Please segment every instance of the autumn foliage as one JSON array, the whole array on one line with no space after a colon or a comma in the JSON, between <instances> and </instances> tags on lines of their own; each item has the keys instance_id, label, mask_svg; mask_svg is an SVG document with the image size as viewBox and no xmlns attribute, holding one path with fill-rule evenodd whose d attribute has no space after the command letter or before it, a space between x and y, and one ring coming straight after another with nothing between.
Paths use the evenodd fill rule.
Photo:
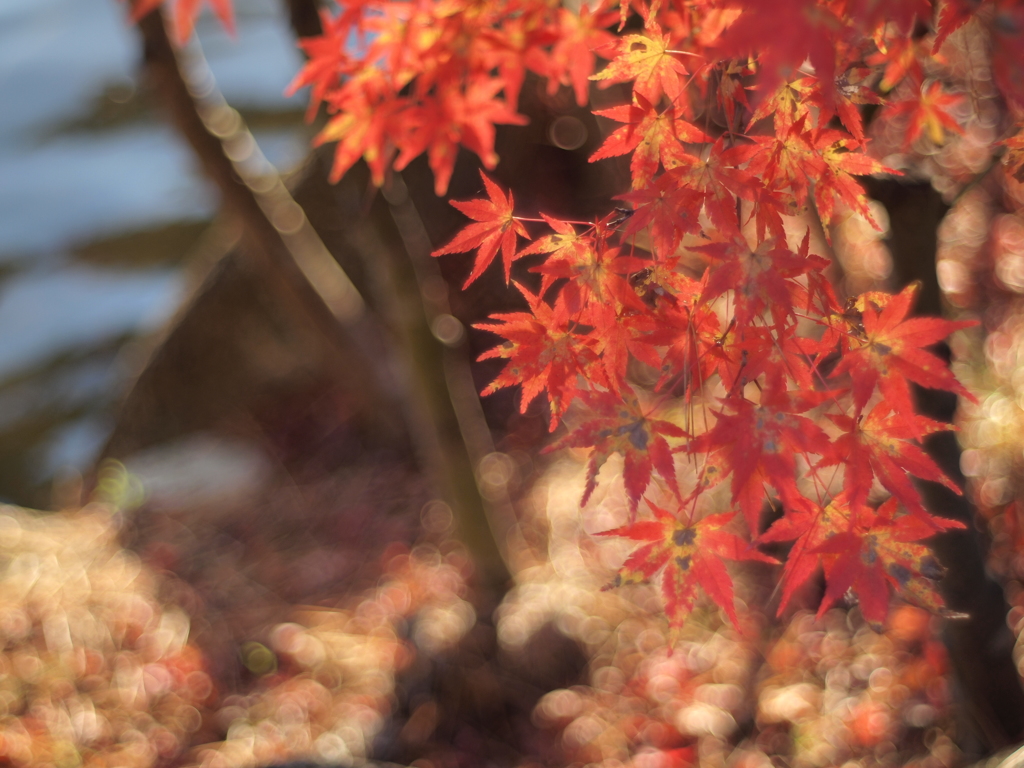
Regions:
<instances>
[{"instance_id":1,"label":"autumn foliage","mask_svg":"<svg viewBox=\"0 0 1024 768\"><path fill-rule=\"evenodd\" d=\"M524 311L498 314L479 326L501 339L484 357L508 361L484 393L520 386L522 410L543 395L553 431L567 427L551 448L590 449L584 507L608 458L620 454L628 523L603 534L637 542L614 584L660 581L669 622L682 624L703 592L737 621L728 561L772 561L762 546L784 541L790 548L781 569L780 613L819 568L827 580L821 613L853 593L870 623L884 622L891 595L938 612L944 604L935 587L942 570L922 541L959 524L927 511L913 478L959 490L919 445L927 435L951 427L917 415L910 384L971 396L929 348L970 323L911 316L917 289L839 297L826 275L831 261L813 245L851 214L874 220L858 176L896 173L871 154L870 118L903 122L905 147L924 140L938 145L961 130L954 109L965 97L928 75L947 38L970 21L990 32L993 80L1012 111L1020 104L1024 50L1006 31L1024 22L1022 5L1004 0L899 0L603 0L576 9L542 0L354 0L323 16L324 34L300 43L309 60L291 88L311 87L311 111L325 105L330 118L317 141L335 143L334 179L363 159L377 184L425 152L440 195L446 192L460 146L475 153L486 170L496 167L495 125L525 123L516 105L528 72L546 79L550 91L567 86L583 106L592 88L619 87L623 103L597 111L610 131L591 161L627 158L632 183L597 221L566 221L516 207L513 195L481 171L481 198L451 203L472 221L433 255L476 252L467 286L499 260L505 277L525 299ZM707 500L719 485L726 485L731 511L713 511ZM178 0L179 15L195 4Z\"/></svg>"}]
</instances>

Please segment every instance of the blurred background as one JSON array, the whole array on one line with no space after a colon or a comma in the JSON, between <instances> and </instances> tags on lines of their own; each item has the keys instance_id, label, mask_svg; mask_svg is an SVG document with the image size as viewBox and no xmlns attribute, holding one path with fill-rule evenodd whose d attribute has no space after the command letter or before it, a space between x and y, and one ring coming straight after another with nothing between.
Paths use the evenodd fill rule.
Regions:
<instances>
[{"instance_id":1,"label":"blurred background","mask_svg":"<svg viewBox=\"0 0 1024 768\"><path fill-rule=\"evenodd\" d=\"M217 194L204 179L193 153L171 126L142 80L142 43L138 29L128 22L125 7L110 0L11 0L0 7L0 217L0 500L49 508L53 478L69 481L89 468L113 430L116 407L149 355L144 340L170 320L194 288L187 275L189 259L195 259L217 211ZM213 18L202 17L198 25L207 61L225 95L244 115L268 159L282 171L293 170L307 155L311 132L303 122L304 96L284 97L284 89L303 63L280 2L260 0L238 4L238 34L233 40Z\"/></svg>"},{"instance_id":2,"label":"blurred background","mask_svg":"<svg viewBox=\"0 0 1024 768\"><path fill-rule=\"evenodd\" d=\"M945 459L962 468L987 523L939 544L955 595L979 620L957 624L899 604L883 634L865 625L856 608L774 617L771 569L753 565L739 575L743 628L728 627L716 610L699 609L681 632L667 632L656 588L603 591L627 551L589 535L622 524L628 513L613 458L602 471L600 488L581 519L582 455L537 458L547 427L539 405L520 415L512 391L476 402L497 368L466 363L495 341L470 325L517 302L495 274L460 292L471 254L435 261L425 255L465 221L431 193L431 174L418 162L384 196L371 193L363 166L334 187L325 184L330 152L311 153L304 94L282 95L303 61L295 44L299 2L239 1L234 39L206 13L197 22L203 54L184 52L201 84L208 69L237 118L202 86L215 134L243 144L250 129L257 145L230 158L250 185L279 194L263 210L292 257L327 252L339 260L368 308L344 303L345 291L298 298L280 287L291 279L253 258L252 216L223 217L206 158L173 127L164 92L149 79L160 64L159 29L134 27L114 0L6 0L0 7L0 477L0 501L47 510L75 510L89 498L114 505L65 514L0 509L0 757L16 766L264 766L295 759L347 766L373 757L428 768L591 765L607 767L961 765L1024 739L1019 671L1024 668L1024 566L1020 512L1024 415L1021 186L986 154L1004 118L973 26L954 38L928 72L973 84L957 116L966 134L941 146L922 139L909 151L900 147L906 126L880 121L873 127L877 153L908 178L868 181L881 233L854 215L834 230L837 286L846 294L924 281L924 311L955 310L984 321L976 335L956 337L960 374L981 400L960 417L966 453L947 445ZM499 179L527 207L571 219L603 214L627 177L620 165L586 163L602 132L568 94L530 80L522 96L531 125L498 133ZM480 184L473 162L462 156L450 189L456 200L477 196ZM612 90L594 94L604 107L624 97ZM972 506L942 511L972 521ZM319 300L334 318L308 311ZM445 400L471 407L442 413Z\"/></svg>"}]
</instances>

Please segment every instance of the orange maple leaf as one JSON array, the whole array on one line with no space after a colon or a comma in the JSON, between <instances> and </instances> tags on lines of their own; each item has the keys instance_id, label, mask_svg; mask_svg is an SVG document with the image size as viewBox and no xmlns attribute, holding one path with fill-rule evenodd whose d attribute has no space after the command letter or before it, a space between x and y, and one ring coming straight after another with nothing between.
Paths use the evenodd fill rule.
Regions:
<instances>
[{"instance_id":1,"label":"orange maple leaf","mask_svg":"<svg viewBox=\"0 0 1024 768\"><path fill-rule=\"evenodd\" d=\"M1007 169L1007 173L1017 181L1024 183L1024 125L1018 125L1016 134L1001 143L1007 148L1002 161Z\"/></svg>"},{"instance_id":2,"label":"orange maple leaf","mask_svg":"<svg viewBox=\"0 0 1024 768\"><path fill-rule=\"evenodd\" d=\"M405 101L397 99L381 73L376 70L365 70L350 80L347 88L328 94L329 110L334 114L314 140L314 146L337 141L330 177L330 182L335 183L361 158L368 164L374 184L383 185L385 173L394 152L389 146L388 133L393 116L402 111Z\"/></svg>"},{"instance_id":3,"label":"orange maple leaf","mask_svg":"<svg viewBox=\"0 0 1024 768\"><path fill-rule=\"evenodd\" d=\"M494 150L496 124L525 125L528 119L518 113L504 100L496 96L506 87L506 81L499 78L477 76L468 78L464 84L450 83L445 87L438 87L435 94L422 99L420 103L403 113L398 129L392 132L400 153L394 164L395 169L400 171L423 151L427 151L428 161L435 178L435 193L440 197L446 193L458 154L460 144L478 155L486 169L496 168L498 158Z\"/></svg>"},{"instance_id":4,"label":"orange maple leaf","mask_svg":"<svg viewBox=\"0 0 1024 768\"><path fill-rule=\"evenodd\" d=\"M634 190L649 185L661 163L667 170L680 165L684 153L682 143L710 142L711 138L700 129L683 119L674 106L660 111L641 94L636 94L634 103L597 111L593 114L627 123L613 132L590 158L591 162L610 157L625 154L632 151L631 167Z\"/></svg>"},{"instance_id":5,"label":"orange maple leaf","mask_svg":"<svg viewBox=\"0 0 1024 768\"><path fill-rule=\"evenodd\" d=\"M663 93L673 102L680 96L683 84L681 78L688 71L671 51L670 37L662 34L659 26L653 22L650 26L650 36L636 34L623 36L620 51L607 67L599 73L590 76L590 80L602 81L602 88L614 83L635 80L634 93L643 97L651 104L657 105Z\"/></svg>"},{"instance_id":6,"label":"orange maple leaf","mask_svg":"<svg viewBox=\"0 0 1024 768\"><path fill-rule=\"evenodd\" d=\"M910 118L904 140L904 151L908 150L915 140L925 132L933 144L940 145L944 143L946 130L959 135L965 132L955 118L949 113L949 109L963 101L964 95L944 92L941 82L935 80L925 91L923 83L918 97L891 104L888 109L890 114L907 114Z\"/></svg>"},{"instance_id":7,"label":"orange maple leaf","mask_svg":"<svg viewBox=\"0 0 1024 768\"><path fill-rule=\"evenodd\" d=\"M517 283L513 283L527 300L531 311L491 315L496 322L474 324L476 328L489 331L505 338L507 342L480 354L479 360L498 358L509 360L508 364L481 394L488 395L503 388L522 384L520 412L525 412L530 403L546 388L550 407L549 429L553 431L573 400L580 393L579 382L580 377L601 385L608 384L599 367L592 340L585 335L574 331L575 323L571 323L560 299L551 307Z\"/></svg>"},{"instance_id":8,"label":"orange maple leaf","mask_svg":"<svg viewBox=\"0 0 1024 768\"><path fill-rule=\"evenodd\" d=\"M529 234L513 214L513 197L511 191L506 197L499 186L481 171L480 175L484 182L490 200L479 199L468 201L450 201L451 205L478 223L467 225L450 243L432 252L433 256L464 252L474 249L478 249L473 268L462 288L465 288L475 281L491 263L500 247L504 266L506 282L510 280L511 263L522 254L516 254L517 234L527 238Z\"/></svg>"}]
</instances>

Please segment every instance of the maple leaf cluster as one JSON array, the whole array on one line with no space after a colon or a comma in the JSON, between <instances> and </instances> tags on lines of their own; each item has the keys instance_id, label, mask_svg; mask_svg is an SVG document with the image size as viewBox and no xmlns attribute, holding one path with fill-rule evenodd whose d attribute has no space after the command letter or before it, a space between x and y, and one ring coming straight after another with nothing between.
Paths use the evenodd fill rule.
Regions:
<instances>
[{"instance_id":1,"label":"maple leaf cluster","mask_svg":"<svg viewBox=\"0 0 1024 768\"><path fill-rule=\"evenodd\" d=\"M943 571L922 541L960 524L928 513L911 476L961 491L918 445L930 433L950 427L916 415L910 383L971 397L929 347L968 323L910 317L916 285L894 296L875 292L840 301L824 274L829 261L810 252L810 231L795 235L797 217L817 214L827 238L832 224L854 212L874 223L857 176L895 172L870 156L860 104L881 104L885 91L906 80L921 93L917 100L884 105L889 115L909 115L908 144L924 134L936 144L960 128L948 110L961 98L916 77L914 23L932 20L928 2L898 4L884 15L873 3L750 0L740 3L635 3L620 13L640 12L643 31L622 36L595 82L632 84L631 101L595 113L618 124L590 160L628 155L632 183L622 207L591 223L517 217L513 197L484 174L487 199L452 203L475 221L434 254L477 251L467 285L477 279L500 253L507 281L517 260L543 256L536 293L517 281L528 311L498 314L479 326L504 340L481 357L508 361L484 393L521 385L523 411L544 392L553 431L568 417L569 431L549 448L590 448L584 506L596 487L600 468L612 454L621 454L629 523L604 534L638 541L614 585L659 580L671 624L682 624L702 590L735 621L732 581L723 560L770 560L757 545L792 541L782 574L780 613L819 568L827 581L822 613L852 592L870 623L884 622L891 593L937 612L944 608L935 586ZM726 481L732 510L709 515L703 496ZM629 375L636 362L657 373L653 392L642 392ZM668 415L676 405L710 402L702 417L679 422ZM684 460L697 470L692 487L680 487L677 467ZM955 22L941 16L939 35L949 35ZM768 508L782 510L765 529ZM873 489L890 497L880 507ZM615 10L606 2L594 14Z\"/></svg>"},{"instance_id":2,"label":"maple leaf cluster","mask_svg":"<svg viewBox=\"0 0 1024 768\"><path fill-rule=\"evenodd\" d=\"M547 79L549 93L570 85L579 105L587 104L589 84L633 83L633 102L596 113L624 124L594 159L632 152L633 189L664 197L681 179L669 178L656 189L651 184L660 167L686 177L707 197L707 212L720 228L730 196L752 201L759 232L781 233L781 215L809 202L811 193L827 226L838 204L867 215L866 201L852 177L887 170L859 151L866 139L859 105L881 103L878 97L906 79L913 83L906 96L885 106L886 114L908 118L907 144L924 134L936 143L961 130L952 112L964 98L925 76L921 60L936 55L945 38L974 18L987 25L996 48L994 74L1008 99L1024 105L1022 45L1005 32L1024 20L1015 0L944 0L933 45L926 49L913 32L915 21L928 22L933 15L930 0L903 0L885 4L870 0L611 0L583 4L579 11L541 0L349 0L336 15L322 11L323 35L300 42L308 61L288 90L311 87L310 117L323 102L332 116L316 142L337 142L332 178L337 180L359 159L365 160L378 187L391 167L399 170L426 152L439 196L446 192L460 145L475 153L488 170L496 167L495 125L526 123L517 111L519 94L528 71ZM739 133L741 116L750 127L772 116L775 130L737 146L731 139L697 162L683 147L709 138L692 120L702 103L714 103L724 112L731 138ZM200 0L176 0L175 15L186 38ZM618 36L611 31L617 19L620 32L638 13L643 32ZM226 24L231 24L230 0L209 0ZM750 79L756 74L761 97L751 116ZM743 185L742 177L762 173L764 184ZM150 9L162 0L137 0L140 8ZM835 116L846 130L825 130ZM612 62L595 74L598 56Z\"/></svg>"},{"instance_id":3,"label":"maple leaf cluster","mask_svg":"<svg viewBox=\"0 0 1024 768\"><path fill-rule=\"evenodd\" d=\"M547 78L555 90L559 84L572 84L581 105L586 101L588 78L595 66L595 52L611 46L617 38L605 29L615 18L606 12L576 14L556 5L532 0L447 0L423 2L384 0L353 0L335 17L323 12L324 35L301 42L309 61L290 86L291 93L304 86L312 86L311 114L324 102L332 116L316 142L338 142L331 177L336 181L359 159L365 160L377 185L382 185L387 168L401 169L425 151L434 175L437 195L445 194L460 145L476 153L485 167L494 168L498 159L494 151L495 124L525 124L526 118L516 112L519 93L528 70Z\"/></svg>"},{"instance_id":4,"label":"maple leaf cluster","mask_svg":"<svg viewBox=\"0 0 1024 768\"><path fill-rule=\"evenodd\" d=\"M595 489L600 468L612 454L620 454L630 522L608 533L642 542L620 571L619 582L660 579L670 621L679 625L693 608L700 589L734 617L732 581L721 560L765 559L761 543L793 541L783 569L780 612L819 567L828 581L822 611L853 591L867 619L877 624L886 617L890 591L935 611L943 606L934 586L942 571L921 541L958 524L929 514L910 476L960 490L919 447L922 438L947 427L916 414L909 383L969 396L930 347L966 323L909 317L916 289L839 299L824 274L829 261L811 252L809 220L816 216L827 240L834 225L853 214L875 223L858 176L896 173L869 154L865 104L880 118L903 125L905 149L963 132L956 114L965 97L931 75L945 39L973 21L991 38L993 79L1010 105L1024 104L1020 3L1008 0L780 0L598 0L573 10L544 0L349 0L334 14L323 11L323 35L300 42L309 60L289 89L311 88L310 115L325 105L330 117L316 141L335 142L334 180L362 158L377 184L425 152L440 195L446 191L460 146L473 151L486 169L495 168L495 125L524 123L517 101L528 70L547 80L550 91L569 85L582 106L591 88L620 84L626 102L594 113L614 125L591 161L628 157L631 182L620 207L589 223L517 213L513 197L482 172L485 198L452 203L473 221L434 255L476 251L467 286L500 257L507 282L522 258L539 277L514 282L526 301L526 311L498 314L479 326L504 340L481 357L508 361L483 394L518 385L523 411L544 393L552 431L570 414L571 429L552 446L591 449L583 504ZM704 495L727 481L732 510L708 515ZM630 374L637 364L652 372L653 391L643 391ZM681 487L677 467L684 461L696 468L692 487ZM679 422L667 414L679 403L704 415ZM194 14L198 0L177 0L177 14ZM230 20L228 0L211 0L224 20ZM765 530L768 507L781 511Z\"/></svg>"}]
</instances>

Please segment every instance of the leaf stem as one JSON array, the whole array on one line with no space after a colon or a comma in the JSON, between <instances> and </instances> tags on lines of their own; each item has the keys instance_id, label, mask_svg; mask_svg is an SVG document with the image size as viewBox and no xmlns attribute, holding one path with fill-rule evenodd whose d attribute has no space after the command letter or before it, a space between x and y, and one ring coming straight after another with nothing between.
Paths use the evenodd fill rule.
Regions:
<instances>
[{"instance_id":1,"label":"leaf stem","mask_svg":"<svg viewBox=\"0 0 1024 768\"><path fill-rule=\"evenodd\" d=\"M512 218L517 221L523 222L548 223L548 221L542 218L536 218L517 216L513 216ZM566 220L565 223L583 226L592 226L593 222L570 220Z\"/></svg>"}]
</instances>

